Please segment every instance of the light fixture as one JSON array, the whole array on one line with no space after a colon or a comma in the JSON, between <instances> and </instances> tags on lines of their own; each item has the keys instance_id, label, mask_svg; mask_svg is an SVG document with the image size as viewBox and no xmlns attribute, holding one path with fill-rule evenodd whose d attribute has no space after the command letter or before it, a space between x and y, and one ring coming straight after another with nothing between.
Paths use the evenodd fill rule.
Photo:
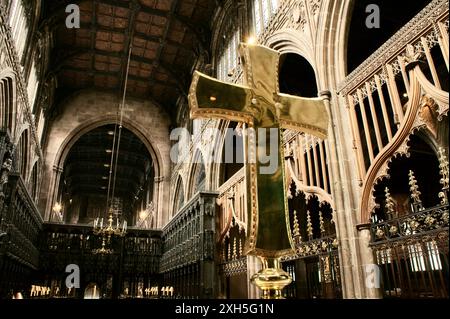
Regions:
<instances>
[{"instance_id":1,"label":"light fixture","mask_svg":"<svg viewBox=\"0 0 450 319\"><path fill-rule=\"evenodd\" d=\"M250 36L249 38L248 36L247 43L247 44L252 45L253 45L257 44L257 40L256 37L252 36Z\"/></svg>"},{"instance_id":2,"label":"light fixture","mask_svg":"<svg viewBox=\"0 0 450 319\"><path fill-rule=\"evenodd\" d=\"M62 209L63 209L62 205L58 202L56 202L52 209L53 213L53 217L52 220L58 222L62 222L63 220L63 216Z\"/></svg>"},{"instance_id":3,"label":"light fixture","mask_svg":"<svg viewBox=\"0 0 450 319\"><path fill-rule=\"evenodd\" d=\"M53 210L56 212L60 213L62 209L62 205L61 204L57 202L53 207Z\"/></svg>"},{"instance_id":4,"label":"light fixture","mask_svg":"<svg viewBox=\"0 0 450 319\"><path fill-rule=\"evenodd\" d=\"M107 218L104 222L104 218L99 217L94 220L93 227L93 234L101 237L102 241L102 246L100 248L92 250L94 254L109 254L114 253L112 249L105 246L111 242L112 236L125 236L127 229L127 222L125 219L122 223L119 219L119 213L113 204L114 201L117 171L117 167L123 123L123 118L129 72L132 48L130 43L128 55L127 67L126 71L122 101L119 105L119 111L117 114L117 118L116 127L114 131L111 130L107 132L108 135L113 136L113 145L112 149L106 149L106 153L111 154L111 159L110 164L104 164L104 168L111 168L109 171L108 183L108 187L101 187L102 191L107 189L107 198L106 202L107 212ZM103 176L102 179L106 179Z\"/></svg>"},{"instance_id":5,"label":"light fixture","mask_svg":"<svg viewBox=\"0 0 450 319\"><path fill-rule=\"evenodd\" d=\"M403 97L407 98L408 96L408 94L407 93L403 93Z\"/></svg>"},{"instance_id":6,"label":"light fixture","mask_svg":"<svg viewBox=\"0 0 450 319\"><path fill-rule=\"evenodd\" d=\"M127 227L127 222L128 221L124 220L122 225L120 224L118 216L116 219L116 223L114 223L113 210L112 206L109 209L108 218L104 225L104 219L97 218L94 220L93 231L94 235L99 235L102 239L102 247L98 249L94 249L93 252L95 254L109 254L113 252L113 249L106 248L106 244L110 242L113 235L119 236L123 237L126 233Z\"/></svg>"},{"instance_id":7,"label":"light fixture","mask_svg":"<svg viewBox=\"0 0 450 319\"><path fill-rule=\"evenodd\" d=\"M137 227L147 229L151 228L154 215L154 206L153 202L151 202L147 205L146 209L139 212L139 219L137 223Z\"/></svg>"},{"instance_id":8,"label":"light fixture","mask_svg":"<svg viewBox=\"0 0 450 319\"><path fill-rule=\"evenodd\" d=\"M210 96L210 101L212 102L214 102L218 99L214 96Z\"/></svg>"}]
</instances>

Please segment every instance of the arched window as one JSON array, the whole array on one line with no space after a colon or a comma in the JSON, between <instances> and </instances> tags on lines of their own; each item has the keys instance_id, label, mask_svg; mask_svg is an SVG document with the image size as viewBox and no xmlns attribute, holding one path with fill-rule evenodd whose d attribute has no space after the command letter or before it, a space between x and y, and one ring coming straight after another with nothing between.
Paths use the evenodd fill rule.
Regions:
<instances>
[{"instance_id":1,"label":"arched window","mask_svg":"<svg viewBox=\"0 0 450 319\"><path fill-rule=\"evenodd\" d=\"M244 160L243 135L240 127L238 128L238 122L230 122L229 126L226 132L224 144L222 150L222 160L220 181L220 185L227 181L243 167Z\"/></svg>"},{"instance_id":2,"label":"arched window","mask_svg":"<svg viewBox=\"0 0 450 319\"><path fill-rule=\"evenodd\" d=\"M29 101L30 107L35 111L34 104L36 98L38 87L39 84L37 71L35 62L33 62L27 84L27 90Z\"/></svg>"},{"instance_id":3,"label":"arched window","mask_svg":"<svg viewBox=\"0 0 450 319\"><path fill-rule=\"evenodd\" d=\"M29 136L29 130L25 130L22 134L17 144L16 149L16 154L17 166L16 166L22 177L25 181L26 175L27 177L28 157L28 153L29 139L28 134Z\"/></svg>"},{"instance_id":4,"label":"arched window","mask_svg":"<svg viewBox=\"0 0 450 319\"><path fill-rule=\"evenodd\" d=\"M203 162L197 165L196 172L194 179L194 190L193 194L194 194L200 191L203 191L205 188L206 173L204 163L203 165Z\"/></svg>"},{"instance_id":5,"label":"arched window","mask_svg":"<svg viewBox=\"0 0 450 319\"><path fill-rule=\"evenodd\" d=\"M29 188L32 199L36 201L37 197L38 189L38 163L35 163L33 167L31 175L29 184Z\"/></svg>"},{"instance_id":6,"label":"arched window","mask_svg":"<svg viewBox=\"0 0 450 319\"><path fill-rule=\"evenodd\" d=\"M238 61L238 47L241 40L240 34L239 30L236 30L227 32L229 34L224 36L224 44L222 48L221 54L218 60L217 67L217 76L219 80L225 81L230 80L230 78L234 73L236 69Z\"/></svg>"},{"instance_id":7,"label":"arched window","mask_svg":"<svg viewBox=\"0 0 450 319\"><path fill-rule=\"evenodd\" d=\"M9 130L11 133L13 122L13 112L14 104L13 83L11 78L7 77L0 81L0 114L1 118L0 129L5 131Z\"/></svg>"},{"instance_id":8,"label":"arched window","mask_svg":"<svg viewBox=\"0 0 450 319\"><path fill-rule=\"evenodd\" d=\"M305 97L317 97L318 93L317 82L314 69L306 59L298 54L289 53L281 55L280 65L279 80L280 92Z\"/></svg>"},{"instance_id":9,"label":"arched window","mask_svg":"<svg viewBox=\"0 0 450 319\"><path fill-rule=\"evenodd\" d=\"M185 200L184 195L184 189L183 185L182 180L181 178L178 178L174 199L174 206L172 216L176 215L177 213L184 204Z\"/></svg>"},{"instance_id":10,"label":"arched window","mask_svg":"<svg viewBox=\"0 0 450 319\"><path fill-rule=\"evenodd\" d=\"M279 4L279 0L254 0L253 5L254 23L255 31L256 35L260 35L268 25L272 16L278 8Z\"/></svg>"},{"instance_id":11,"label":"arched window","mask_svg":"<svg viewBox=\"0 0 450 319\"><path fill-rule=\"evenodd\" d=\"M189 186L190 192L190 197L194 196L196 193L205 190L205 184L206 176L205 165L201 154L199 150L194 158L194 167L192 171L191 180L189 183L190 187Z\"/></svg>"},{"instance_id":12,"label":"arched window","mask_svg":"<svg viewBox=\"0 0 450 319\"><path fill-rule=\"evenodd\" d=\"M9 24L11 28L13 40L15 45L16 50L20 59L21 59L25 49L28 36L29 27L27 19L26 11L24 5L24 0L12 0L9 13Z\"/></svg>"}]
</instances>

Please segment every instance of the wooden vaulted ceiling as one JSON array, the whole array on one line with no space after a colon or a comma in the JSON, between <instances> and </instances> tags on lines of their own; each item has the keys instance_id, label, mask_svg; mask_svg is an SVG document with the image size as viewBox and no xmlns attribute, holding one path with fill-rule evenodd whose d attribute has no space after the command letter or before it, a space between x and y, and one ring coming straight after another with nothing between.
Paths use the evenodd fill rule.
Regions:
<instances>
[{"instance_id":1,"label":"wooden vaulted ceiling","mask_svg":"<svg viewBox=\"0 0 450 319\"><path fill-rule=\"evenodd\" d=\"M71 196L76 195L85 195L89 194L106 195L107 193L108 182L112 152L114 125L106 125L97 128L85 134L74 144L69 153L64 166L64 185L66 193ZM127 129L122 129L120 148L117 165L115 170L116 178L115 195L125 198L134 199L139 199L142 195L149 178L153 177L153 166L151 158L146 147L140 139Z\"/></svg>"},{"instance_id":2,"label":"wooden vaulted ceiling","mask_svg":"<svg viewBox=\"0 0 450 319\"><path fill-rule=\"evenodd\" d=\"M191 77L193 65L200 54L209 54L210 40L209 22L216 4L215 0L91 0L87 1L61 0L44 0L42 23L54 28L54 46L51 57L51 66L49 71L57 76L58 86L56 97L56 104L73 92L87 88L93 88L119 93L123 91L129 47L132 47L131 59L127 89L128 96L139 97L159 104L171 115L176 114L176 101L180 95L186 95ZM65 24L67 15L64 10L71 3L79 4L81 25L79 29L68 29Z\"/></svg>"}]
</instances>

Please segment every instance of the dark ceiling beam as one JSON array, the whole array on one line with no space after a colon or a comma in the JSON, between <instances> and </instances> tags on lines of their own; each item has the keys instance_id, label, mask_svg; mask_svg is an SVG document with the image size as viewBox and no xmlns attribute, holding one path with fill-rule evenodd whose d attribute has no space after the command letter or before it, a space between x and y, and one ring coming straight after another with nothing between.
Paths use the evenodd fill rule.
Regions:
<instances>
[{"instance_id":1,"label":"dark ceiling beam","mask_svg":"<svg viewBox=\"0 0 450 319\"><path fill-rule=\"evenodd\" d=\"M64 65L66 61L72 59L76 57L84 54L97 55L101 55L114 58L122 59L127 55L123 52L115 52L97 49L86 49L81 48L74 50L66 50L62 49L55 52L55 56L57 60L53 66L52 70L57 71L60 67ZM155 60L131 54L131 60L142 63L153 65Z\"/></svg>"},{"instance_id":2,"label":"dark ceiling beam","mask_svg":"<svg viewBox=\"0 0 450 319\"><path fill-rule=\"evenodd\" d=\"M104 174L108 175L109 171L109 168L104 166L104 164L109 164L109 160L107 163L96 163L91 161L79 160L72 163L67 163L64 168L65 174L67 176L71 175L73 171L78 172L80 171L85 172L89 169L95 170L99 174ZM145 175L144 168L140 169L129 165L125 165L119 164L116 169L130 172L130 174Z\"/></svg>"},{"instance_id":3,"label":"dark ceiling beam","mask_svg":"<svg viewBox=\"0 0 450 319\"><path fill-rule=\"evenodd\" d=\"M93 0L93 8L92 19L91 24L86 28L91 30L91 42L90 46L91 50L94 50L96 45L97 33L95 31L97 23L97 1ZM93 70L95 66L95 56L91 56L91 69ZM94 79L92 75L91 78L92 83L94 83Z\"/></svg>"},{"instance_id":4,"label":"dark ceiling beam","mask_svg":"<svg viewBox=\"0 0 450 319\"><path fill-rule=\"evenodd\" d=\"M90 169L93 166L85 166L89 169L80 169L76 174L83 173L87 173L87 172L92 175L106 176L108 174L109 170L107 171L105 166L105 171L101 170L95 171L97 170ZM125 169L119 170L121 171L117 173L122 173L126 175L127 174L133 177L138 177L145 176L149 175L149 172L145 173L143 168L137 172L133 172L129 170ZM104 161L100 159L96 158L97 159L84 159L80 160L71 158L71 163L75 163L78 161L88 162L93 163L99 163L103 166ZM125 165L121 164L119 165L126 166L133 166L137 167L137 165L141 165L142 162L138 160L133 160L134 163L128 163ZM73 175L75 175L74 171L70 170L66 176ZM148 165L144 163L145 167ZM75 170L79 168L77 167L76 166ZM146 169L145 169L146 172L148 170ZM84 164L87 165L89 164Z\"/></svg>"},{"instance_id":5,"label":"dark ceiling beam","mask_svg":"<svg viewBox=\"0 0 450 319\"><path fill-rule=\"evenodd\" d=\"M107 175L93 175L85 173L82 176L83 172L77 172L76 174L65 177L66 185L69 186L74 185L78 183L89 183L96 184L100 186L108 186L108 179L105 180L101 177L107 177ZM116 179L116 184L121 185L125 184L133 186L133 189L144 188L143 185L145 184L145 180L142 176L140 179L136 178L131 179L126 174L120 174Z\"/></svg>"},{"instance_id":6,"label":"dark ceiling beam","mask_svg":"<svg viewBox=\"0 0 450 319\"><path fill-rule=\"evenodd\" d=\"M100 190L101 189L108 186L108 183L92 183L91 181L87 180L81 180L74 182L71 184L67 184L67 188L69 189L73 189L78 187L82 187L91 186ZM136 193L140 192L144 189L139 186L141 185L125 180L120 183L116 183L116 189L119 188L124 189L131 193Z\"/></svg>"},{"instance_id":7,"label":"dark ceiling beam","mask_svg":"<svg viewBox=\"0 0 450 319\"><path fill-rule=\"evenodd\" d=\"M67 184L68 182L69 187L73 187L75 185L82 184L80 185L87 184L97 185L100 187L104 186L103 187L108 185L108 180L102 180L102 178L97 178L94 176L86 176L86 175L82 177L80 175L74 176L73 176L66 178ZM118 184L119 185L124 186L124 185L131 186L133 190L137 191L137 190L141 188L141 183L136 182L136 181L125 178L116 178L116 188Z\"/></svg>"},{"instance_id":8,"label":"dark ceiling beam","mask_svg":"<svg viewBox=\"0 0 450 319\"><path fill-rule=\"evenodd\" d=\"M171 76L172 79L176 79L176 82L179 90L182 95L187 96L188 82L187 83L188 74L180 70L176 70L172 68L172 67L161 61L159 61L157 65L155 65L160 67Z\"/></svg>"},{"instance_id":9,"label":"dark ceiling beam","mask_svg":"<svg viewBox=\"0 0 450 319\"><path fill-rule=\"evenodd\" d=\"M160 67L170 75L174 81L176 81L178 89L184 94L186 94L187 83L185 83L185 79L187 75L183 72L175 70L161 61L158 63L156 59L151 59L131 54L131 60L136 62L148 64L152 65L155 67ZM72 52L67 52L60 55L61 57L57 63L52 67L52 72L58 73L65 63L68 58L73 58L80 55L87 54L92 54L101 55L109 57L113 57L123 59L125 55L123 52L114 52L103 50L97 49L93 50L87 49L81 49L79 50L75 50Z\"/></svg>"},{"instance_id":10,"label":"dark ceiling beam","mask_svg":"<svg viewBox=\"0 0 450 319\"><path fill-rule=\"evenodd\" d=\"M65 70L67 70L92 75L97 75L95 74L114 77L120 77L120 72L93 70L82 69L75 67L72 65L67 65L60 68L57 74ZM137 76L129 74L129 80L132 80L141 82L145 82L151 84L155 84L160 85L174 89L179 90L179 86L174 83L163 81L158 80L153 78L151 79Z\"/></svg>"},{"instance_id":11,"label":"dark ceiling beam","mask_svg":"<svg viewBox=\"0 0 450 319\"><path fill-rule=\"evenodd\" d=\"M102 179L102 175L79 174L75 175L72 175L68 177L65 178L65 179L69 185L74 185L80 183L86 182L89 183L93 183L102 186L107 186L108 184L108 180L106 180ZM116 185L132 185L134 189L139 189L142 185L142 184L134 179L130 179L125 177L117 177L116 180Z\"/></svg>"},{"instance_id":12,"label":"dark ceiling beam","mask_svg":"<svg viewBox=\"0 0 450 319\"><path fill-rule=\"evenodd\" d=\"M196 40L201 46L203 50L208 50L208 45L205 38L206 28L195 25L187 18L174 13L170 16L177 20L187 28L194 36ZM64 22L66 16L65 9L69 4L79 4L84 1L71 0L62 1L53 11L53 14L44 20L40 25L52 25L56 27ZM140 11L155 16L169 18L170 11L156 9L139 3ZM130 5L131 5L129 1L113 0L98 0L95 2L122 8L130 9Z\"/></svg>"},{"instance_id":13,"label":"dark ceiling beam","mask_svg":"<svg viewBox=\"0 0 450 319\"><path fill-rule=\"evenodd\" d=\"M107 184L108 180L103 179L103 177L109 177L105 174L101 174L97 175L90 174L83 172L81 172L74 175L67 176L63 179L69 182L83 180L94 180L103 181ZM142 176L136 176L129 174L123 176L126 176L124 177L120 176L116 179L119 183L123 181L130 181L138 186L142 186L141 182L136 181L136 179L141 179Z\"/></svg>"},{"instance_id":14,"label":"dark ceiling beam","mask_svg":"<svg viewBox=\"0 0 450 319\"><path fill-rule=\"evenodd\" d=\"M209 53L210 51L208 42L210 42L210 37L209 33L208 28L199 24L195 24L191 22L188 18L181 16L177 16L176 14L176 19L184 25L195 37L200 47L200 50L205 51Z\"/></svg>"},{"instance_id":15,"label":"dark ceiling beam","mask_svg":"<svg viewBox=\"0 0 450 319\"><path fill-rule=\"evenodd\" d=\"M128 27L125 33L124 48L124 52L125 54L122 59L122 63L120 81L121 92L125 92L124 95L125 96L127 88L126 79L127 81L128 67L128 57L131 62L132 46L132 40L134 35L135 29L135 23L138 12L140 8L139 0L131 0L129 4L130 8L130 14L128 20Z\"/></svg>"},{"instance_id":16,"label":"dark ceiling beam","mask_svg":"<svg viewBox=\"0 0 450 319\"><path fill-rule=\"evenodd\" d=\"M93 29L92 27L92 23L81 22L79 27L82 29L91 29L93 31L109 32L111 33L122 34L127 30L124 28L108 27L97 25ZM134 31L134 37L152 42L158 43L162 43L161 37L157 36L149 35L142 32ZM192 47L187 47L180 43L166 38L165 43L167 44L192 53L196 53Z\"/></svg>"},{"instance_id":17,"label":"dark ceiling beam","mask_svg":"<svg viewBox=\"0 0 450 319\"><path fill-rule=\"evenodd\" d=\"M170 10L167 17L167 22L165 25L160 45L158 47L155 58L155 64L157 65L161 63L161 58L162 52L164 48L164 43L167 39L170 28L173 20L172 19L177 9L179 0L173 0L171 6ZM154 68L152 68L150 77L152 78L154 73Z\"/></svg>"},{"instance_id":18,"label":"dark ceiling beam","mask_svg":"<svg viewBox=\"0 0 450 319\"><path fill-rule=\"evenodd\" d=\"M106 153L106 149L111 149L111 146L107 146L106 144L99 145L95 144L91 144L87 145L77 145L72 148L69 154L68 159L70 159L70 156L74 153L102 154L106 156L110 156L110 153ZM146 155L141 153L130 151L125 150L122 143L120 151L120 156L134 157L138 160L142 161L151 162L150 154ZM121 139L124 140L122 135Z\"/></svg>"},{"instance_id":19,"label":"dark ceiling beam","mask_svg":"<svg viewBox=\"0 0 450 319\"><path fill-rule=\"evenodd\" d=\"M87 184L80 184L70 187L68 187L68 190L71 195L87 193L88 195L92 193L98 193L106 195L107 190L106 189L102 189L101 186L97 185ZM129 187L117 186L116 187L115 192L115 196L120 195L121 195L125 197L134 196L136 195L136 191L131 190Z\"/></svg>"}]
</instances>

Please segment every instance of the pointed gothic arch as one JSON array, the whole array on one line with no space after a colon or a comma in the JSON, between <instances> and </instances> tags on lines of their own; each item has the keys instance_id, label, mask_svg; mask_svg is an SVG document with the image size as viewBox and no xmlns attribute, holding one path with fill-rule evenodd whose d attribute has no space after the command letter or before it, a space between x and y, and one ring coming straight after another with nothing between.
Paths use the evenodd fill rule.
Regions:
<instances>
[{"instance_id":1,"label":"pointed gothic arch","mask_svg":"<svg viewBox=\"0 0 450 319\"><path fill-rule=\"evenodd\" d=\"M189 176L188 189L188 196L187 200L193 197L197 192L205 190L206 184L206 167L203 154L199 148L194 153L193 160L193 164L191 168L191 172Z\"/></svg>"},{"instance_id":2,"label":"pointed gothic arch","mask_svg":"<svg viewBox=\"0 0 450 319\"><path fill-rule=\"evenodd\" d=\"M17 170L21 175L24 181L27 180L27 176L29 163L29 140L30 138L29 129L25 129L21 134L16 145L16 150L15 148L16 156L16 168Z\"/></svg>"},{"instance_id":3,"label":"pointed gothic arch","mask_svg":"<svg viewBox=\"0 0 450 319\"><path fill-rule=\"evenodd\" d=\"M183 179L182 175L178 175L177 181L175 185L175 191L173 199L172 212L170 219L177 214L178 211L182 208L186 201L185 190Z\"/></svg>"}]
</instances>

